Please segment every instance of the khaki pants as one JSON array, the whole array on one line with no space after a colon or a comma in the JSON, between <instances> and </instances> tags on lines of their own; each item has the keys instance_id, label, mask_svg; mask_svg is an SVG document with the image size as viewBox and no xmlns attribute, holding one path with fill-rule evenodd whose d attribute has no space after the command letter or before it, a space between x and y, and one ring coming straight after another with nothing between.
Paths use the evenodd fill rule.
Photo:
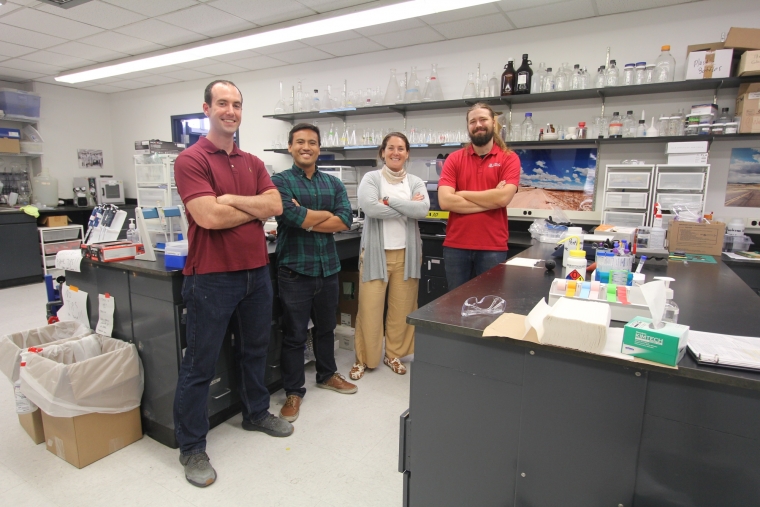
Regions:
<instances>
[{"instance_id":1,"label":"khaki pants","mask_svg":"<svg viewBox=\"0 0 760 507\"><path fill-rule=\"evenodd\" d=\"M363 262L360 269L359 303L355 336L355 347L357 363L364 363L370 368L376 368L381 362L383 339L383 318L386 294L388 288L388 310L385 326L385 355L389 358L399 358L414 353L414 327L406 323L406 316L417 309L417 302L419 279L415 278L404 279L405 249L385 251L387 263L388 283L381 279L362 283Z\"/></svg>"}]
</instances>

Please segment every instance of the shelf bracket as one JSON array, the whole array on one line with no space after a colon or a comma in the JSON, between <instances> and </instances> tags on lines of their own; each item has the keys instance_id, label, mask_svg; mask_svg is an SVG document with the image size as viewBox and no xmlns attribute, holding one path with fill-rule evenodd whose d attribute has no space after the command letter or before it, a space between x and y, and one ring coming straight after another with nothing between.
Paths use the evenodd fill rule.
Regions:
<instances>
[{"instance_id":1,"label":"shelf bracket","mask_svg":"<svg viewBox=\"0 0 760 507\"><path fill-rule=\"evenodd\" d=\"M604 117L605 107L605 103L606 97L603 92L599 89L598 88L597 92L602 101L601 112L600 116Z\"/></svg>"}]
</instances>

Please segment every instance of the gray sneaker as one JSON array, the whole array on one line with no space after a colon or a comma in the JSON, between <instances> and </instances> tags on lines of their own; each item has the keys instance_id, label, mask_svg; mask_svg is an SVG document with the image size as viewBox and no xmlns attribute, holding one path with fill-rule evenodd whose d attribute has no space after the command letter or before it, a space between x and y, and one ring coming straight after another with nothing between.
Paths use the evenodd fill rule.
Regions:
<instances>
[{"instance_id":1,"label":"gray sneaker","mask_svg":"<svg viewBox=\"0 0 760 507\"><path fill-rule=\"evenodd\" d=\"M294 430L294 426L289 422L279 418L268 412L267 415L257 421L251 421L245 418L243 419L242 426L245 430L252 431L260 431L274 437L287 437L293 434Z\"/></svg>"},{"instance_id":2,"label":"gray sneaker","mask_svg":"<svg viewBox=\"0 0 760 507\"><path fill-rule=\"evenodd\" d=\"M194 454L188 456L180 455L179 461L184 467L185 475L188 482L197 487L206 487L214 483L217 477L216 472L210 464L209 458L205 451L200 453Z\"/></svg>"}]
</instances>

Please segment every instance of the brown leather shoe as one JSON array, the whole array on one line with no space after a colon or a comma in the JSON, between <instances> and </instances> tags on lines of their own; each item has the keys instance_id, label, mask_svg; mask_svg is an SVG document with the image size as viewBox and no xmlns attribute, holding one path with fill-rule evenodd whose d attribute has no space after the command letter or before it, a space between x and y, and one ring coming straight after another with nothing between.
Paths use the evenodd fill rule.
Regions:
<instances>
[{"instance_id":1,"label":"brown leather shoe","mask_svg":"<svg viewBox=\"0 0 760 507\"><path fill-rule=\"evenodd\" d=\"M280 412L280 418L292 423L298 418L299 414L300 406L302 402L302 398L296 395L288 395L285 403Z\"/></svg>"},{"instance_id":2,"label":"brown leather shoe","mask_svg":"<svg viewBox=\"0 0 760 507\"><path fill-rule=\"evenodd\" d=\"M357 386L346 381L342 375L338 373L334 373L333 376L323 383L317 383L317 387L332 390L342 394L352 394L357 392Z\"/></svg>"}]
</instances>

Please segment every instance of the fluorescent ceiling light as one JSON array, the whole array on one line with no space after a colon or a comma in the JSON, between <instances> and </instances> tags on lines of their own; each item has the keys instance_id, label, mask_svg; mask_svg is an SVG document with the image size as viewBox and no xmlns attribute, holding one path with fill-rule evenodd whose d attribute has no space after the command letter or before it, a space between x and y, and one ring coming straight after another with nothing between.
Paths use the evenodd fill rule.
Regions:
<instances>
[{"instance_id":1,"label":"fluorescent ceiling light","mask_svg":"<svg viewBox=\"0 0 760 507\"><path fill-rule=\"evenodd\" d=\"M77 83L173 65L282 43L402 20L494 2L499 0L412 0L404 2L305 23L224 41L97 68L63 75L55 78L58 82Z\"/></svg>"}]
</instances>

